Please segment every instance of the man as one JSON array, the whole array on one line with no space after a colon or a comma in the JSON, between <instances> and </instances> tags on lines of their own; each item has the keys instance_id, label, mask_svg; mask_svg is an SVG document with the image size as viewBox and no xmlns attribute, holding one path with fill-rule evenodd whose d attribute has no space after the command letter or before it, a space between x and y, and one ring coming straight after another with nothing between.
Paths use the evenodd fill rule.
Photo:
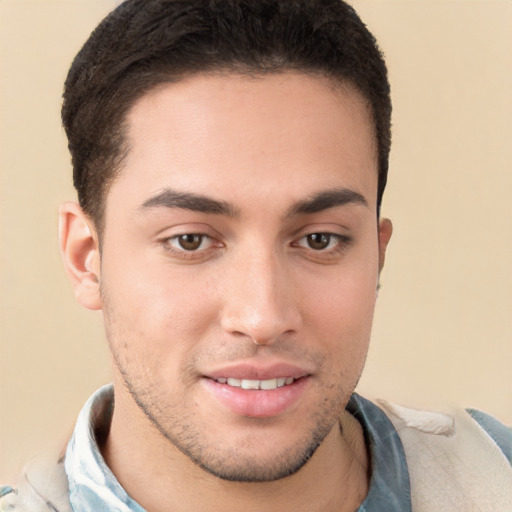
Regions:
<instances>
[{"instance_id":1,"label":"man","mask_svg":"<svg viewBox=\"0 0 512 512\"><path fill-rule=\"evenodd\" d=\"M18 510L299 510L338 511L509 510L512 502L511 431L483 413L455 411L451 415L408 410L382 403L380 408L353 393L366 357L379 276L392 229L390 221L379 216L388 167L391 107L385 65L374 40L351 8L338 1L142 1L122 3L97 29L76 58L65 85L63 119L69 141L80 205L61 206L61 252L78 301L87 308L102 310L113 363L114 386L100 389L84 407L64 456L29 471L17 492L4 489L4 508Z\"/></svg>"}]
</instances>

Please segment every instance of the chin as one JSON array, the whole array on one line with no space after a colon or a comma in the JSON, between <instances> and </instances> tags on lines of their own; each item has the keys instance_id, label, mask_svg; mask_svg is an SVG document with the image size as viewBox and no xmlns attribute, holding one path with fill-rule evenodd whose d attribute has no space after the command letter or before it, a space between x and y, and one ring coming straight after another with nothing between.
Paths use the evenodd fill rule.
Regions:
<instances>
[{"instance_id":1,"label":"chin","mask_svg":"<svg viewBox=\"0 0 512 512\"><path fill-rule=\"evenodd\" d=\"M293 447L280 454L273 453L267 457L240 454L240 450L232 448L227 456L220 457L212 454L207 455L203 454L185 453L193 462L209 474L226 481L246 483L271 482L291 476L300 471L313 455L323 440L323 438L313 438L306 446L298 447Z\"/></svg>"}]
</instances>

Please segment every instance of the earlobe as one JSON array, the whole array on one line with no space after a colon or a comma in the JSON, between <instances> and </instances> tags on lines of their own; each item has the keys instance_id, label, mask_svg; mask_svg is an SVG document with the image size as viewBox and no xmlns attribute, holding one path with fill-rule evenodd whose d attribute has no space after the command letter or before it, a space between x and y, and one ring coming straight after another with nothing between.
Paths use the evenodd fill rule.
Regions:
<instances>
[{"instance_id":1,"label":"earlobe","mask_svg":"<svg viewBox=\"0 0 512 512\"><path fill-rule=\"evenodd\" d=\"M379 272L382 271L385 261L386 250L389 242L392 235L393 230L393 226L391 220L386 218L382 218L379 223L379 232L378 236L379 240Z\"/></svg>"},{"instance_id":2,"label":"earlobe","mask_svg":"<svg viewBox=\"0 0 512 512\"><path fill-rule=\"evenodd\" d=\"M100 257L97 233L92 222L77 203L63 203L59 210L59 239L60 249L66 271L73 287L77 301L83 306L92 310L101 310L100 285Z\"/></svg>"}]
</instances>

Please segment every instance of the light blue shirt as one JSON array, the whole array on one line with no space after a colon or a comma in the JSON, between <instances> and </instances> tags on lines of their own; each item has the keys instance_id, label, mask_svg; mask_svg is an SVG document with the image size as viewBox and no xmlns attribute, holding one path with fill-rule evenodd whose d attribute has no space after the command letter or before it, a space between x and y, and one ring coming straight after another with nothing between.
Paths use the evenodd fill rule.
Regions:
<instances>
[{"instance_id":1,"label":"light blue shirt","mask_svg":"<svg viewBox=\"0 0 512 512\"><path fill-rule=\"evenodd\" d=\"M68 445L65 462L65 469L69 481L70 499L74 512L97 512L103 510L119 512L145 512L143 508L129 496L119 483L104 461L98 446L108 435L113 409L113 387L109 385L103 387L91 396L80 413L73 435ZM346 408L361 424L369 451L372 471L368 495L357 512L412 512L411 503L409 475L403 447L395 428L385 414L373 403L354 393ZM467 410L495 441L512 464L512 430L490 416L478 411Z\"/></svg>"}]
</instances>

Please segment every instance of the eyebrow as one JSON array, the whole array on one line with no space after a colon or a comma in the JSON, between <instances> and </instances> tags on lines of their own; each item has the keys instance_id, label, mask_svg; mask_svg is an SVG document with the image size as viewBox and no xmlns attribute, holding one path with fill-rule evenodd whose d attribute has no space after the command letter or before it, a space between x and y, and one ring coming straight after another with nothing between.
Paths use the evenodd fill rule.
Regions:
<instances>
[{"instance_id":1,"label":"eyebrow","mask_svg":"<svg viewBox=\"0 0 512 512\"><path fill-rule=\"evenodd\" d=\"M201 213L223 215L234 217L238 215L239 211L235 206L228 202L214 199L210 197L199 194L178 191L170 189L165 190L145 201L142 205L142 209L147 209L156 207L175 208L179 208ZM317 213L324 210L353 203L368 206L367 202L363 195L351 189L343 188L324 191L319 192L312 197L295 203L288 211L287 216L290 217L296 215Z\"/></svg>"},{"instance_id":2,"label":"eyebrow","mask_svg":"<svg viewBox=\"0 0 512 512\"><path fill-rule=\"evenodd\" d=\"M368 207L368 203L363 195L351 189L345 188L340 188L332 190L322 191L316 194L312 197L298 202L289 210L288 215L289 216L304 214L312 214L320 212L324 210L339 206L343 206L349 204L359 204Z\"/></svg>"},{"instance_id":3,"label":"eyebrow","mask_svg":"<svg viewBox=\"0 0 512 512\"><path fill-rule=\"evenodd\" d=\"M193 193L181 192L170 189L166 189L157 195L145 201L142 205L143 209L158 207L175 208L179 208L202 213L224 215L232 217L236 216L238 212L237 208L227 202L218 200L202 195Z\"/></svg>"}]
</instances>

